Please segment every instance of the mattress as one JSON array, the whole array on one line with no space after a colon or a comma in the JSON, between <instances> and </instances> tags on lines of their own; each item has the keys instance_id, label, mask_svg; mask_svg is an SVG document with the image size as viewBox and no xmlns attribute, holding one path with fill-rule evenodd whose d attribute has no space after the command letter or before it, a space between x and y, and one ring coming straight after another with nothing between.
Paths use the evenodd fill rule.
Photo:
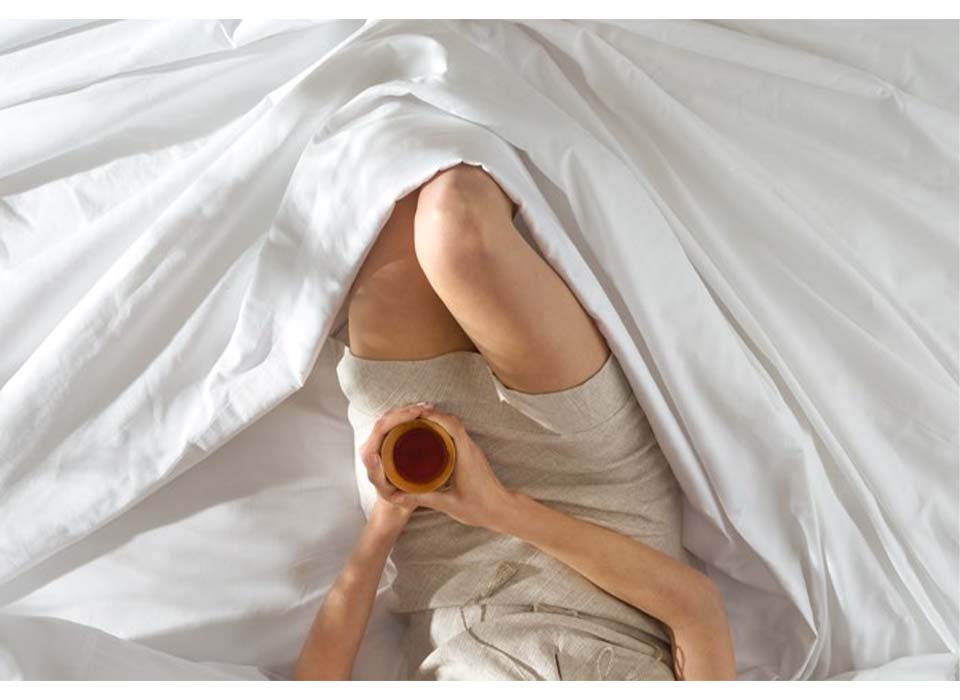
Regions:
<instances>
[{"instance_id":1,"label":"mattress","mask_svg":"<svg viewBox=\"0 0 960 700\"><path fill-rule=\"evenodd\" d=\"M486 168L518 204L525 234L577 294L615 352L684 490L684 544L722 589L742 679L955 678L958 628L957 24L937 21L460 21L398 20L276 21L0 22L0 252L0 678L282 678L288 674L317 607L362 526L345 405L334 371L343 347L344 298L394 201L444 168L463 161ZM400 671L402 621L391 613L384 583L355 671L356 678L395 678Z\"/></svg>"}]
</instances>

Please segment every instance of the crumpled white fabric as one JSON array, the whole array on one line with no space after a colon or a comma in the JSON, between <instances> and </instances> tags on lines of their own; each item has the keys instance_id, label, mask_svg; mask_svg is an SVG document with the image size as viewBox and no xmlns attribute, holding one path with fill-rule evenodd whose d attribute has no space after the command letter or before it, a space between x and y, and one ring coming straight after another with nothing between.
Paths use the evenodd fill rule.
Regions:
<instances>
[{"instance_id":1,"label":"crumpled white fabric","mask_svg":"<svg viewBox=\"0 0 960 700\"><path fill-rule=\"evenodd\" d=\"M39 678L46 680L163 680L180 677L198 680L267 680L266 676L249 666L193 662L118 638L93 628L54 618L34 618L3 615L0 619L0 678L7 680L28 680ZM36 649L61 649L61 653L38 655Z\"/></svg>"},{"instance_id":2,"label":"crumpled white fabric","mask_svg":"<svg viewBox=\"0 0 960 700\"><path fill-rule=\"evenodd\" d=\"M685 491L685 545L703 561L724 592L742 678L823 678L882 666L902 657L949 659L957 650L957 27L949 22L446 21L394 20L359 22L145 22L7 23L0 28L0 363L0 578L22 594L31 569L85 540L222 448L304 385L342 317L341 302L394 201L440 169L464 160L487 168L515 200L535 242L596 319L622 364ZM318 537L337 524L319 518Z\"/></svg>"}]
</instances>

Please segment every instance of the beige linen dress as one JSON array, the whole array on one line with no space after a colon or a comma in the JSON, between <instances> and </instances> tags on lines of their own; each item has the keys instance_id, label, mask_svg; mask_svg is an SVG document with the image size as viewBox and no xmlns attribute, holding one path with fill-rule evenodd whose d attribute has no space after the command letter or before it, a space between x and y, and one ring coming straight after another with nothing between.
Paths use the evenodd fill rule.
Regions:
<instances>
[{"instance_id":1,"label":"beige linen dress","mask_svg":"<svg viewBox=\"0 0 960 700\"><path fill-rule=\"evenodd\" d=\"M443 514L422 508L415 511L391 554L395 569L393 610L409 617L406 645L410 679L621 679L672 679L669 634L658 620L608 594L564 564L515 538L463 525ZM336 372L349 403L348 414L358 447L368 438L374 421L387 410L420 401L432 401L440 411L457 415L486 456L502 483L565 513L624 533L687 562L681 543L681 493L675 479L615 355L584 383L562 391L530 395L504 386L478 352L456 351L425 360L373 360L355 357L346 346ZM366 511L376 496L357 457L358 484Z\"/></svg>"}]
</instances>

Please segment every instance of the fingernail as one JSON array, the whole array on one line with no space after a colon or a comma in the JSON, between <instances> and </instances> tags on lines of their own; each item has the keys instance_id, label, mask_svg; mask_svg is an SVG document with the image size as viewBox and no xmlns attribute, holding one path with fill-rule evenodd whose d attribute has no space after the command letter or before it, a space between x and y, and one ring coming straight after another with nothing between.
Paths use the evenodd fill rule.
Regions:
<instances>
[{"instance_id":1,"label":"fingernail","mask_svg":"<svg viewBox=\"0 0 960 700\"><path fill-rule=\"evenodd\" d=\"M427 402L419 402L415 405L425 408L429 408L430 409L434 408L434 404Z\"/></svg>"}]
</instances>

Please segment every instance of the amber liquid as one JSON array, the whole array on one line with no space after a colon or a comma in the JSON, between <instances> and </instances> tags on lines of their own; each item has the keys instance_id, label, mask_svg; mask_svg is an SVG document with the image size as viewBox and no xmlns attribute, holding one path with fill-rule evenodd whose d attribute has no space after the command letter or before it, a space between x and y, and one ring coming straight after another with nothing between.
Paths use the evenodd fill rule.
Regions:
<instances>
[{"instance_id":1,"label":"amber liquid","mask_svg":"<svg viewBox=\"0 0 960 700\"><path fill-rule=\"evenodd\" d=\"M396 470L407 481L420 484L429 483L441 475L448 460L447 449L442 439L430 429L417 427L405 432L396 442L393 449L393 459Z\"/></svg>"}]
</instances>

